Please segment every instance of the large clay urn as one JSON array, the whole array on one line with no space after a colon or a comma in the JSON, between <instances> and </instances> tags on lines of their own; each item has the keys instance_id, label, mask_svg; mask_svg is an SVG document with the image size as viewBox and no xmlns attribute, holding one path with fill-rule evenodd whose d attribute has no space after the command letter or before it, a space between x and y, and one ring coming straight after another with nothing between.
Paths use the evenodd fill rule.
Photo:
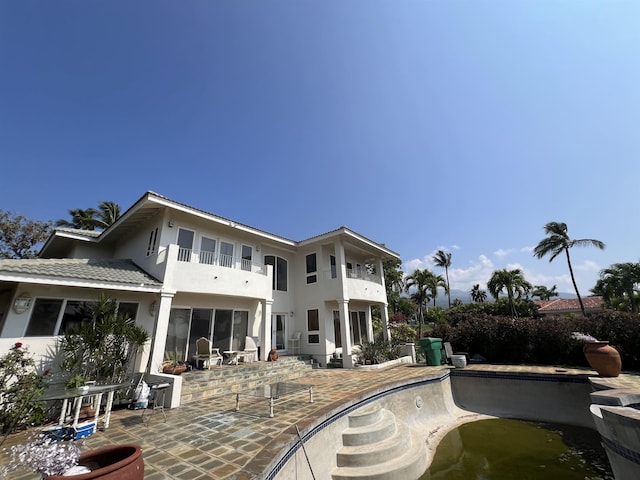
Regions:
<instances>
[{"instance_id":1,"label":"large clay urn","mask_svg":"<svg viewBox=\"0 0 640 480\"><path fill-rule=\"evenodd\" d=\"M585 343L583 351L590 366L602 377L616 377L620 374L621 368L621 359L618 351L610 345L608 341L597 341Z\"/></svg>"},{"instance_id":2,"label":"large clay urn","mask_svg":"<svg viewBox=\"0 0 640 480\"><path fill-rule=\"evenodd\" d=\"M94 479L107 480L144 480L144 464L141 447L136 445L116 445L89 451L80 456L78 464L89 467L91 472L82 474L65 476L49 476L45 478L48 480L90 480Z\"/></svg>"}]
</instances>

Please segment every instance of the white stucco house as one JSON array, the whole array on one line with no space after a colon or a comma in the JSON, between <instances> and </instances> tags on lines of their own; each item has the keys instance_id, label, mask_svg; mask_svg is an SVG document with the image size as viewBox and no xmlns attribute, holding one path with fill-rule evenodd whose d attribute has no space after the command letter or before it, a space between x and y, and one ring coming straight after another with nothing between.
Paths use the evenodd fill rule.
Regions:
<instances>
[{"instance_id":1,"label":"white stucco house","mask_svg":"<svg viewBox=\"0 0 640 480\"><path fill-rule=\"evenodd\" d=\"M246 336L253 336L260 348L260 359L265 360L270 349L275 348L282 354L292 353L292 338L299 336L299 352L313 356L323 366L338 348L342 348L345 368L352 367L351 346L372 338L371 308L379 305L384 325L388 325L387 306L382 264L384 260L400 258L397 253L345 227L301 241L293 241L180 203L153 192L147 192L111 226L102 232L58 228L43 246L37 260L0 260L0 351L5 352L17 341L26 344L35 355L44 358L55 348L56 340L69 324L83 320L77 314L79 303L96 300L101 292L117 300L120 308L134 316L137 324L149 331L152 340L138 360L137 370L157 371L167 352L175 352L187 361L195 351L195 339L205 335L220 351L242 349Z\"/></svg>"}]
</instances>

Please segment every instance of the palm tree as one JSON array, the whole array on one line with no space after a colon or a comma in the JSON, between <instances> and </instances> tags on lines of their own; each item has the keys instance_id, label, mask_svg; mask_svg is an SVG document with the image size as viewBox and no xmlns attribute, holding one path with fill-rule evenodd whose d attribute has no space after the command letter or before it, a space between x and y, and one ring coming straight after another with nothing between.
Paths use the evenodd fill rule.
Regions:
<instances>
[{"instance_id":1,"label":"palm tree","mask_svg":"<svg viewBox=\"0 0 640 480\"><path fill-rule=\"evenodd\" d=\"M614 264L600 272L600 278L591 292L604 296L603 297L607 304L616 308L637 313L639 309L637 302L638 291L638 287L640 283L640 263L634 263L627 262Z\"/></svg>"},{"instance_id":2,"label":"palm tree","mask_svg":"<svg viewBox=\"0 0 640 480\"><path fill-rule=\"evenodd\" d=\"M96 222L98 227L105 229L107 228L117 221L121 213L121 209L118 203L112 202L102 202L98 205L98 209Z\"/></svg>"},{"instance_id":3,"label":"palm tree","mask_svg":"<svg viewBox=\"0 0 640 480\"><path fill-rule=\"evenodd\" d=\"M472 300L476 303L483 303L487 300L487 295L485 291L484 290L480 290L480 286L479 284L475 284L472 289L470 293Z\"/></svg>"},{"instance_id":4,"label":"palm tree","mask_svg":"<svg viewBox=\"0 0 640 480\"><path fill-rule=\"evenodd\" d=\"M401 292L404 291L404 283L403 272L400 268L401 260L394 259L383 262L383 267L386 291L388 300L391 306L392 313L397 313L400 296Z\"/></svg>"},{"instance_id":5,"label":"palm tree","mask_svg":"<svg viewBox=\"0 0 640 480\"><path fill-rule=\"evenodd\" d=\"M120 206L114 202L102 202L98 205L98 209L91 208L87 209L72 209L68 211L72 219L71 221L61 219L55 222L55 227L66 227L93 231L96 228L105 229L114 223L120 216Z\"/></svg>"},{"instance_id":6,"label":"palm tree","mask_svg":"<svg viewBox=\"0 0 640 480\"><path fill-rule=\"evenodd\" d=\"M418 307L418 319L419 323L418 338L421 338L421 330L424 319L423 311L426 304L430 299L428 294L429 284L429 278L432 273L427 269L424 270L416 269L413 273L407 276L405 280L405 290L408 291L413 288L415 288L415 292L411 296Z\"/></svg>"},{"instance_id":7,"label":"palm tree","mask_svg":"<svg viewBox=\"0 0 640 480\"><path fill-rule=\"evenodd\" d=\"M491 295L497 300L500 293L504 290L506 291L510 309L512 316L517 316L514 300L516 297L519 299L530 291L532 287L524 278L523 274L519 269L511 270L502 269L494 271L491 277L487 283L487 287Z\"/></svg>"},{"instance_id":8,"label":"palm tree","mask_svg":"<svg viewBox=\"0 0 640 480\"><path fill-rule=\"evenodd\" d=\"M555 296L559 296L557 291L557 287L555 284L550 290L546 286L538 285L533 288L531 293L532 297L537 297L541 300L549 300Z\"/></svg>"},{"instance_id":9,"label":"palm tree","mask_svg":"<svg viewBox=\"0 0 640 480\"><path fill-rule=\"evenodd\" d=\"M448 269L451 265L451 261L452 253L443 251L444 250L438 250L433 258L434 264L437 266L445 269L446 279L446 289L448 297L448 304L449 308L451 307L450 286L448 273Z\"/></svg>"},{"instance_id":10,"label":"palm tree","mask_svg":"<svg viewBox=\"0 0 640 480\"><path fill-rule=\"evenodd\" d=\"M93 207L88 209L72 209L68 210L69 214L73 220L69 221L62 219L55 221L55 227L67 227L77 229L90 230L94 230L96 226L95 216L99 213Z\"/></svg>"},{"instance_id":11,"label":"palm tree","mask_svg":"<svg viewBox=\"0 0 640 480\"><path fill-rule=\"evenodd\" d=\"M581 239L573 240L569 238L567 226L565 223L557 222L548 222L544 228L545 232L548 236L539 242L534 251L534 256L540 259L546 255L550 254L549 262L553 261L560 253L565 252L571 278L580 306L583 316L585 316L585 310L575 279L569 253L569 249L575 246L583 247L588 246L593 246L602 250L606 247L602 241L594 239Z\"/></svg>"},{"instance_id":12,"label":"palm tree","mask_svg":"<svg viewBox=\"0 0 640 480\"><path fill-rule=\"evenodd\" d=\"M436 275L432 272L425 270L428 274L427 279L428 290L433 301L433 306L436 307L436 300L438 293L438 288L441 287L448 293L448 287L446 282L444 278L440 275Z\"/></svg>"}]
</instances>

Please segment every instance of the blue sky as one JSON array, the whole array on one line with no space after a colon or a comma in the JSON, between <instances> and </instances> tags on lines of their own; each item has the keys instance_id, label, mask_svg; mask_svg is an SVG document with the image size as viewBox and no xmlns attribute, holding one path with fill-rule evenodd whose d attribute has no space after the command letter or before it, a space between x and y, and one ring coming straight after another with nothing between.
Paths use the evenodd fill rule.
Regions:
<instances>
[{"instance_id":1,"label":"blue sky","mask_svg":"<svg viewBox=\"0 0 640 480\"><path fill-rule=\"evenodd\" d=\"M1 209L41 220L68 218L67 209L95 207L100 201L116 201L126 209L147 190L298 241L345 225L401 254L406 272L430 266L432 253L441 247L452 252L451 287L468 291L476 282L483 286L495 268L522 268L529 282L572 292L565 261L536 260L530 251L544 236L543 225L551 220L567 222L571 238L596 238L608 244L606 250L574 249L572 255L581 293L586 294L596 281L600 269L617 262L639 262L638 181L640 177L640 3L636 1L491 0L415 1L115 1L0 1L0 159L2 166Z\"/></svg>"}]
</instances>

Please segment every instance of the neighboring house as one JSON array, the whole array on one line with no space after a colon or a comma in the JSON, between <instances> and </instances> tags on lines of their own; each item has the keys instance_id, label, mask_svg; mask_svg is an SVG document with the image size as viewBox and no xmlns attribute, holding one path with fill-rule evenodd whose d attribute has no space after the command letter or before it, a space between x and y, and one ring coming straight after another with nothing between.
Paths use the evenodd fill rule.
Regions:
<instances>
[{"instance_id":1,"label":"neighboring house","mask_svg":"<svg viewBox=\"0 0 640 480\"><path fill-rule=\"evenodd\" d=\"M345 227L302 241L294 241L188 206L148 191L111 226L102 232L58 228L42 247L38 260L0 260L0 351L6 351L16 340L25 343L33 353L45 359L54 355L56 339L66 328L83 320L80 308L83 302L95 301L101 292L116 299L120 309L135 317L136 323L151 333L152 341L139 358L137 368L156 372L168 353L176 353L180 359L189 360L194 353L196 339L205 335L220 351L242 349L246 336L254 337L260 348L260 359L265 360L271 347L283 354L291 353L291 338L300 333L299 352L313 356L323 366L339 346L344 353L344 367L352 367L351 346L373 338L371 308L379 306L384 326L388 324L383 260L400 258L397 254Z\"/></svg>"},{"instance_id":2,"label":"neighboring house","mask_svg":"<svg viewBox=\"0 0 640 480\"><path fill-rule=\"evenodd\" d=\"M541 315L558 315L573 314L580 315L582 314L579 302L577 298L569 299L563 299L560 298L552 300L542 300L534 302L539 306L538 313ZM604 310L604 302L602 296L588 296L582 298L583 305L587 314L598 312Z\"/></svg>"}]
</instances>

